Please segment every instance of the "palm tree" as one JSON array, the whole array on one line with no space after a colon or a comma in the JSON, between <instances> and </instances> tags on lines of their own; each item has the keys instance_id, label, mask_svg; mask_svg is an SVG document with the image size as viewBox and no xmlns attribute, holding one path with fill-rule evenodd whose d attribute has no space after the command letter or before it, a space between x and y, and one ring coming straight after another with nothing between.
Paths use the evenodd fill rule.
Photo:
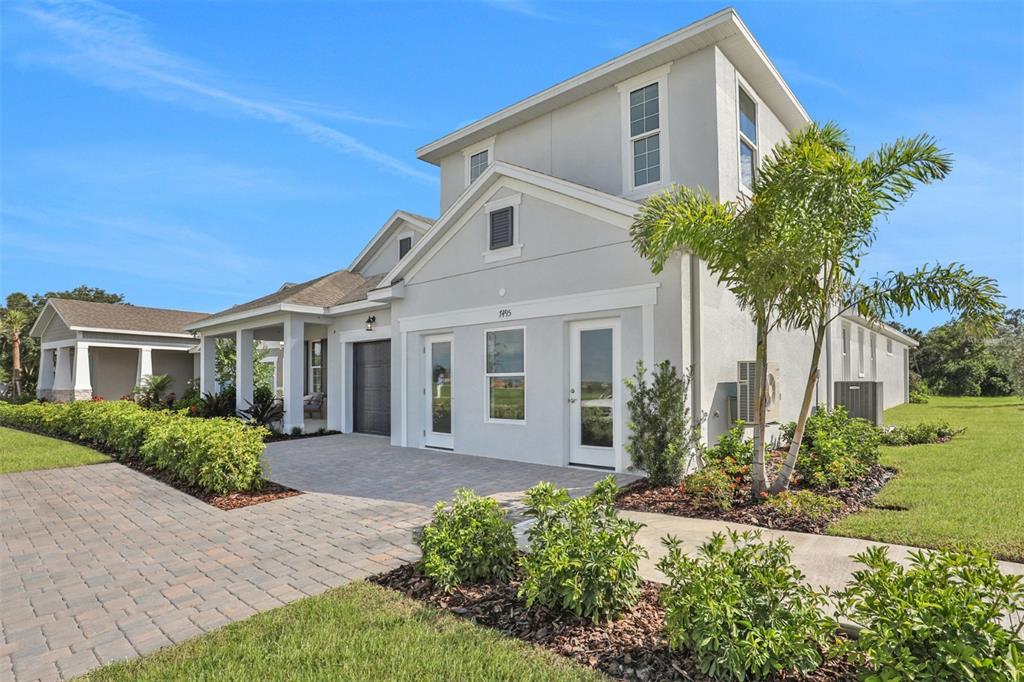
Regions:
<instances>
[{"instance_id":1,"label":"palm tree","mask_svg":"<svg viewBox=\"0 0 1024 682\"><path fill-rule=\"evenodd\" d=\"M767 492L776 493L788 488L813 397L826 327L840 314L852 308L871 321L924 306L957 310L985 325L1000 308L994 281L974 275L960 265L922 267L912 274L895 273L865 281L857 279L857 266L875 239L875 220L909 198L917 185L942 179L950 171L951 161L928 136L897 140L858 162L843 131L833 124L809 126L775 148L762 165L749 200L720 203L706 193L677 187L647 198L631 229L634 250L651 261L652 272L659 272L670 255L687 250L706 262L710 271L735 295L740 306L750 314L756 330L754 456L751 477L755 501L767 490L764 451L766 395L765 391L769 332L783 327L811 332L814 340L809 371L796 430L782 473Z\"/></svg>"},{"instance_id":2,"label":"palm tree","mask_svg":"<svg viewBox=\"0 0 1024 682\"><path fill-rule=\"evenodd\" d=\"M26 312L19 309L8 309L3 314L0 324L0 333L7 337L11 344L12 354L12 377L13 395L19 398L21 394L21 337L28 320Z\"/></svg>"}]
</instances>

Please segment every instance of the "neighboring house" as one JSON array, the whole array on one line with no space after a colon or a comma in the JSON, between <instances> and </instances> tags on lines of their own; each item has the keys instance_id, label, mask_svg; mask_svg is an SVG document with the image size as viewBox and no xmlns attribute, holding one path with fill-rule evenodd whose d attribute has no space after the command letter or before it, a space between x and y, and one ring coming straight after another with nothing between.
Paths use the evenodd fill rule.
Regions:
<instances>
[{"instance_id":1,"label":"neighboring house","mask_svg":"<svg viewBox=\"0 0 1024 682\"><path fill-rule=\"evenodd\" d=\"M193 335L185 331L186 326L206 316L202 313L136 306L49 298L29 334L40 339L40 365L36 397L57 401L78 400L95 398L118 399L130 393L147 375L168 374L174 379L171 390L179 396L188 390L195 376L196 355L193 351L196 345Z\"/></svg>"},{"instance_id":2,"label":"neighboring house","mask_svg":"<svg viewBox=\"0 0 1024 682\"><path fill-rule=\"evenodd\" d=\"M703 187L723 201L749 193L762 154L811 120L736 13L730 8L605 63L477 121L417 150L419 158L440 167L440 217L435 221L398 210L349 267L206 317L187 326L199 335L202 385L212 386L215 339L233 337L244 350L256 339L278 347L285 429L303 428L303 394L325 392L329 429L385 435L396 445L434 448L532 462L626 468L627 410L624 382L640 359L649 367L662 360L693 371L692 404L707 417L704 434L714 440L737 418L751 418L750 365L754 355L754 331L747 315L693 255L675 256L658 276L633 251L628 230L643 198L674 183ZM883 381L886 406L906 400L908 336L849 317L832 326L822 364L816 404L831 405L833 382L845 379ZM810 358L810 338L803 333L779 332L771 338L772 422L795 419ZM251 356L239 351L238 400L241 407L252 393Z\"/></svg>"}]
</instances>

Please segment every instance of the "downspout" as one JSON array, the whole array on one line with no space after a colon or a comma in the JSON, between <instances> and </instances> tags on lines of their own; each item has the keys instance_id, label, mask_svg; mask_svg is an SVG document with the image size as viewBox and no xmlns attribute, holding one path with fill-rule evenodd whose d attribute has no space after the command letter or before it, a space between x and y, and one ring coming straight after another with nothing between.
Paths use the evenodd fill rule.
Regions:
<instances>
[{"instance_id":1,"label":"downspout","mask_svg":"<svg viewBox=\"0 0 1024 682\"><path fill-rule=\"evenodd\" d=\"M691 410L694 426L700 426L702 412L701 332L700 260L694 255L690 253L689 257L690 295L690 340L692 376L691 374L692 405ZM705 429L701 438L706 440L707 436Z\"/></svg>"}]
</instances>

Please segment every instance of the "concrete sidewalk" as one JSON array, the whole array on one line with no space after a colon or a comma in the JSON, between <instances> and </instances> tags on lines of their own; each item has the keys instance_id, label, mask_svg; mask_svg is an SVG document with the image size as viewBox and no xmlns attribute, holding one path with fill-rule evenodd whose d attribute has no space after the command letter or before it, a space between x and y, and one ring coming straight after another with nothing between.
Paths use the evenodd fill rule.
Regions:
<instances>
[{"instance_id":1,"label":"concrete sidewalk","mask_svg":"<svg viewBox=\"0 0 1024 682\"><path fill-rule=\"evenodd\" d=\"M655 567L656 562L666 553L661 541L664 536L671 534L681 539L685 550L692 552L716 531L724 533L730 529L741 532L748 530L760 531L764 540L785 537L793 547L792 561L804 572L807 581L814 586L842 589L850 578L853 571L860 567L850 557L873 545L889 546L889 556L906 563L907 553L917 548L843 537L819 535L777 530L711 520L680 517L665 514L623 511L623 515L647 525L639 532L638 541L649 551L650 559L642 560L640 568L642 577L657 582L665 582L665 578ZM1024 575L1024 564L1000 560L999 565L1003 573Z\"/></svg>"}]
</instances>

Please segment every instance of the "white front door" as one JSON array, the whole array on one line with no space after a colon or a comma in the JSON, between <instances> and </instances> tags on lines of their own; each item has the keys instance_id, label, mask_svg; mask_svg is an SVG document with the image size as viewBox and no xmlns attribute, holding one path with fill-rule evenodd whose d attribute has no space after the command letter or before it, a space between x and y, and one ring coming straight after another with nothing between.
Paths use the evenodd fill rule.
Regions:
<instances>
[{"instance_id":1,"label":"white front door","mask_svg":"<svg viewBox=\"0 0 1024 682\"><path fill-rule=\"evenodd\" d=\"M454 445L452 431L453 422L452 407L453 385L453 336L449 335L431 336L425 338L425 367L424 390L425 415L424 442L426 446L449 449L453 449Z\"/></svg>"},{"instance_id":2,"label":"white front door","mask_svg":"<svg viewBox=\"0 0 1024 682\"><path fill-rule=\"evenodd\" d=\"M615 468L619 434L619 398L621 387L619 364L618 320L598 320L570 323L570 379L568 400L570 405L570 441L569 460L571 464Z\"/></svg>"}]
</instances>

